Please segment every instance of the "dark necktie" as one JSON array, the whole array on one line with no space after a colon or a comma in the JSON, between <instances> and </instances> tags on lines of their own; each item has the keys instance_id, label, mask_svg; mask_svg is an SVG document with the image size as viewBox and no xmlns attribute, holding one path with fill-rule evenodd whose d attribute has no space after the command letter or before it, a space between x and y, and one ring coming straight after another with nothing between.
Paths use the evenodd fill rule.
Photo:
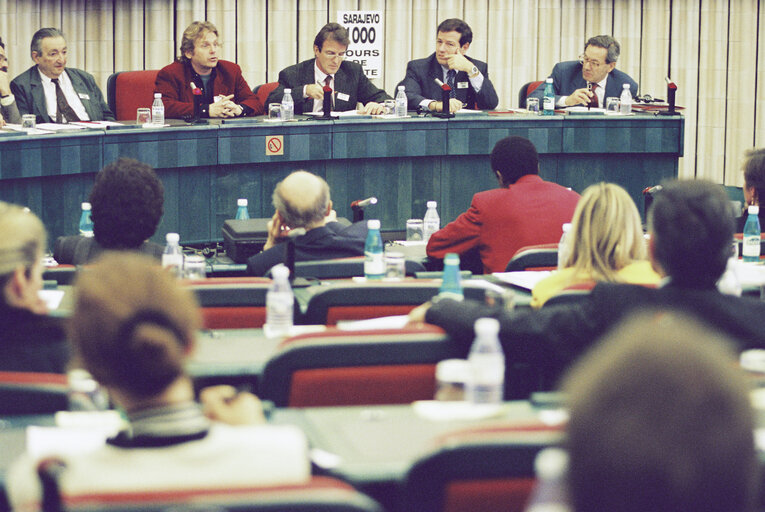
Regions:
<instances>
[{"instance_id":1,"label":"dark necktie","mask_svg":"<svg viewBox=\"0 0 765 512\"><path fill-rule=\"evenodd\" d=\"M328 74L325 78L325 87L330 88L331 88L331 84L332 76ZM334 90L331 96L332 101L332 105L334 108L335 99L334 94Z\"/></svg>"},{"instance_id":2,"label":"dark necktie","mask_svg":"<svg viewBox=\"0 0 765 512\"><path fill-rule=\"evenodd\" d=\"M591 83L591 87L590 90L593 94L593 95L590 99L587 106L589 107L596 108L599 106L598 98L596 92L598 85L597 83Z\"/></svg>"},{"instance_id":3,"label":"dark necktie","mask_svg":"<svg viewBox=\"0 0 765 512\"><path fill-rule=\"evenodd\" d=\"M456 90L455 86L456 70L450 69L447 73L447 83L450 88L450 98L456 98Z\"/></svg>"},{"instance_id":4,"label":"dark necktie","mask_svg":"<svg viewBox=\"0 0 765 512\"><path fill-rule=\"evenodd\" d=\"M56 118L55 122L59 124L65 121L68 122L80 121L80 119L68 103L57 79L51 79L55 86L56 90L56 101L57 103Z\"/></svg>"}]
</instances>

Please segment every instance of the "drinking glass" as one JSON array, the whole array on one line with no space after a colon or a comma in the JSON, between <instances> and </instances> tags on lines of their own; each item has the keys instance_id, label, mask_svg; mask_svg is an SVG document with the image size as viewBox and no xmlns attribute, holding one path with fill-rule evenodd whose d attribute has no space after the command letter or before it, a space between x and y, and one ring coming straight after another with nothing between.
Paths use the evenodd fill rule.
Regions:
<instances>
[{"instance_id":1,"label":"drinking glass","mask_svg":"<svg viewBox=\"0 0 765 512\"><path fill-rule=\"evenodd\" d=\"M142 125L151 124L151 118L152 120L151 112L151 108L137 108L137 124Z\"/></svg>"}]
</instances>

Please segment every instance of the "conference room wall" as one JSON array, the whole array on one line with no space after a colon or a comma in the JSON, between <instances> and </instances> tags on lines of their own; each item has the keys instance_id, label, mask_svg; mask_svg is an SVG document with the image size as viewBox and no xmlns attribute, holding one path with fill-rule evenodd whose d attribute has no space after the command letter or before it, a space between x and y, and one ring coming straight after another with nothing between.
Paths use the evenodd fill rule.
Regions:
<instances>
[{"instance_id":1,"label":"conference room wall","mask_svg":"<svg viewBox=\"0 0 765 512\"><path fill-rule=\"evenodd\" d=\"M6 43L13 76L30 66L29 42L34 31L41 26L60 26L68 37L70 66L82 68L94 74L104 90L107 78L114 71L159 68L174 59L183 29L194 19L207 19L217 24L223 39L222 58L238 61L251 86L276 79L280 69L312 56L312 40L319 26L335 18L337 10L381 10L384 14L384 69L377 83L390 93L403 76L407 60L431 54L437 22L448 17L461 17L471 25L475 34L469 54L490 63L490 75L500 96L500 107L516 107L518 88L527 81L544 78L557 61L577 58L587 37L600 33L611 33L622 43L623 51L618 66L639 81L641 92L665 97L664 77L669 73L679 85L678 103L686 107L685 155L680 162L681 177L704 177L728 185L741 185L741 157L745 148L764 145L765 119L756 113L765 100L765 88L756 86L763 82L765 51L758 50L765 42L765 23L760 24L761 2L753 0L285 0L1 0L0 5L0 35Z\"/></svg>"}]
</instances>

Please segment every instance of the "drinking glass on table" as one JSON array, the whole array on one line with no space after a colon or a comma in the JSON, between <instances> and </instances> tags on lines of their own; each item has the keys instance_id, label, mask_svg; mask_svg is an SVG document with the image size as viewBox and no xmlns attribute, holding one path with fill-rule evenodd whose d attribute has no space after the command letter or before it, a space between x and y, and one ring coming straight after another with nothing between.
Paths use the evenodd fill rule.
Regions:
<instances>
[{"instance_id":1,"label":"drinking glass on table","mask_svg":"<svg viewBox=\"0 0 765 512\"><path fill-rule=\"evenodd\" d=\"M151 112L151 108L137 108L137 124L142 125L151 124L151 118L152 120Z\"/></svg>"},{"instance_id":2,"label":"drinking glass on table","mask_svg":"<svg viewBox=\"0 0 765 512\"><path fill-rule=\"evenodd\" d=\"M206 276L206 267L205 258L200 255L189 255L185 257L184 266L184 277L187 279L204 279Z\"/></svg>"},{"instance_id":3,"label":"drinking glass on table","mask_svg":"<svg viewBox=\"0 0 765 512\"><path fill-rule=\"evenodd\" d=\"M538 115L539 113L539 99L537 98L527 98L526 101L526 108L529 113L532 114Z\"/></svg>"},{"instance_id":4,"label":"drinking glass on table","mask_svg":"<svg viewBox=\"0 0 765 512\"><path fill-rule=\"evenodd\" d=\"M606 100L606 114L619 114L619 98L615 97L607 97Z\"/></svg>"},{"instance_id":5,"label":"drinking glass on table","mask_svg":"<svg viewBox=\"0 0 765 512\"><path fill-rule=\"evenodd\" d=\"M281 113L282 105L279 103L271 103L269 105L268 116L268 120L273 122L281 120Z\"/></svg>"},{"instance_id":6,"label":"drinking glass on table","mask_svg":"<svg viewBox=\"0 0 765 512\"><path fill-rule=\"evenodd\" d=\"M409 219L406 223L406 241L423 241L423 219Z\"/></svg>"}]
</instances>

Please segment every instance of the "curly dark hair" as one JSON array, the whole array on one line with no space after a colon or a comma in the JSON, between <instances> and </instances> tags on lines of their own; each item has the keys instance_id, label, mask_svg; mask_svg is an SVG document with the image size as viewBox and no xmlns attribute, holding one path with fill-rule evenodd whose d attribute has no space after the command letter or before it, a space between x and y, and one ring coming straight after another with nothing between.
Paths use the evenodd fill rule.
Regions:
<instances>
[{"instance_id":1,"label":"curly dark hair","mask_svg":"<svg viewBox=\"0 0 765 512\"><path fill-rule=\"evenodd\" d=\"M154 234L163 213L164 187L152 167L135 159L121 158L102 169L96 176L89 200L92 206L91 214L94 227L94 237L101 246L108 249L135 249Z\"/></svg>"}]
</instances>

